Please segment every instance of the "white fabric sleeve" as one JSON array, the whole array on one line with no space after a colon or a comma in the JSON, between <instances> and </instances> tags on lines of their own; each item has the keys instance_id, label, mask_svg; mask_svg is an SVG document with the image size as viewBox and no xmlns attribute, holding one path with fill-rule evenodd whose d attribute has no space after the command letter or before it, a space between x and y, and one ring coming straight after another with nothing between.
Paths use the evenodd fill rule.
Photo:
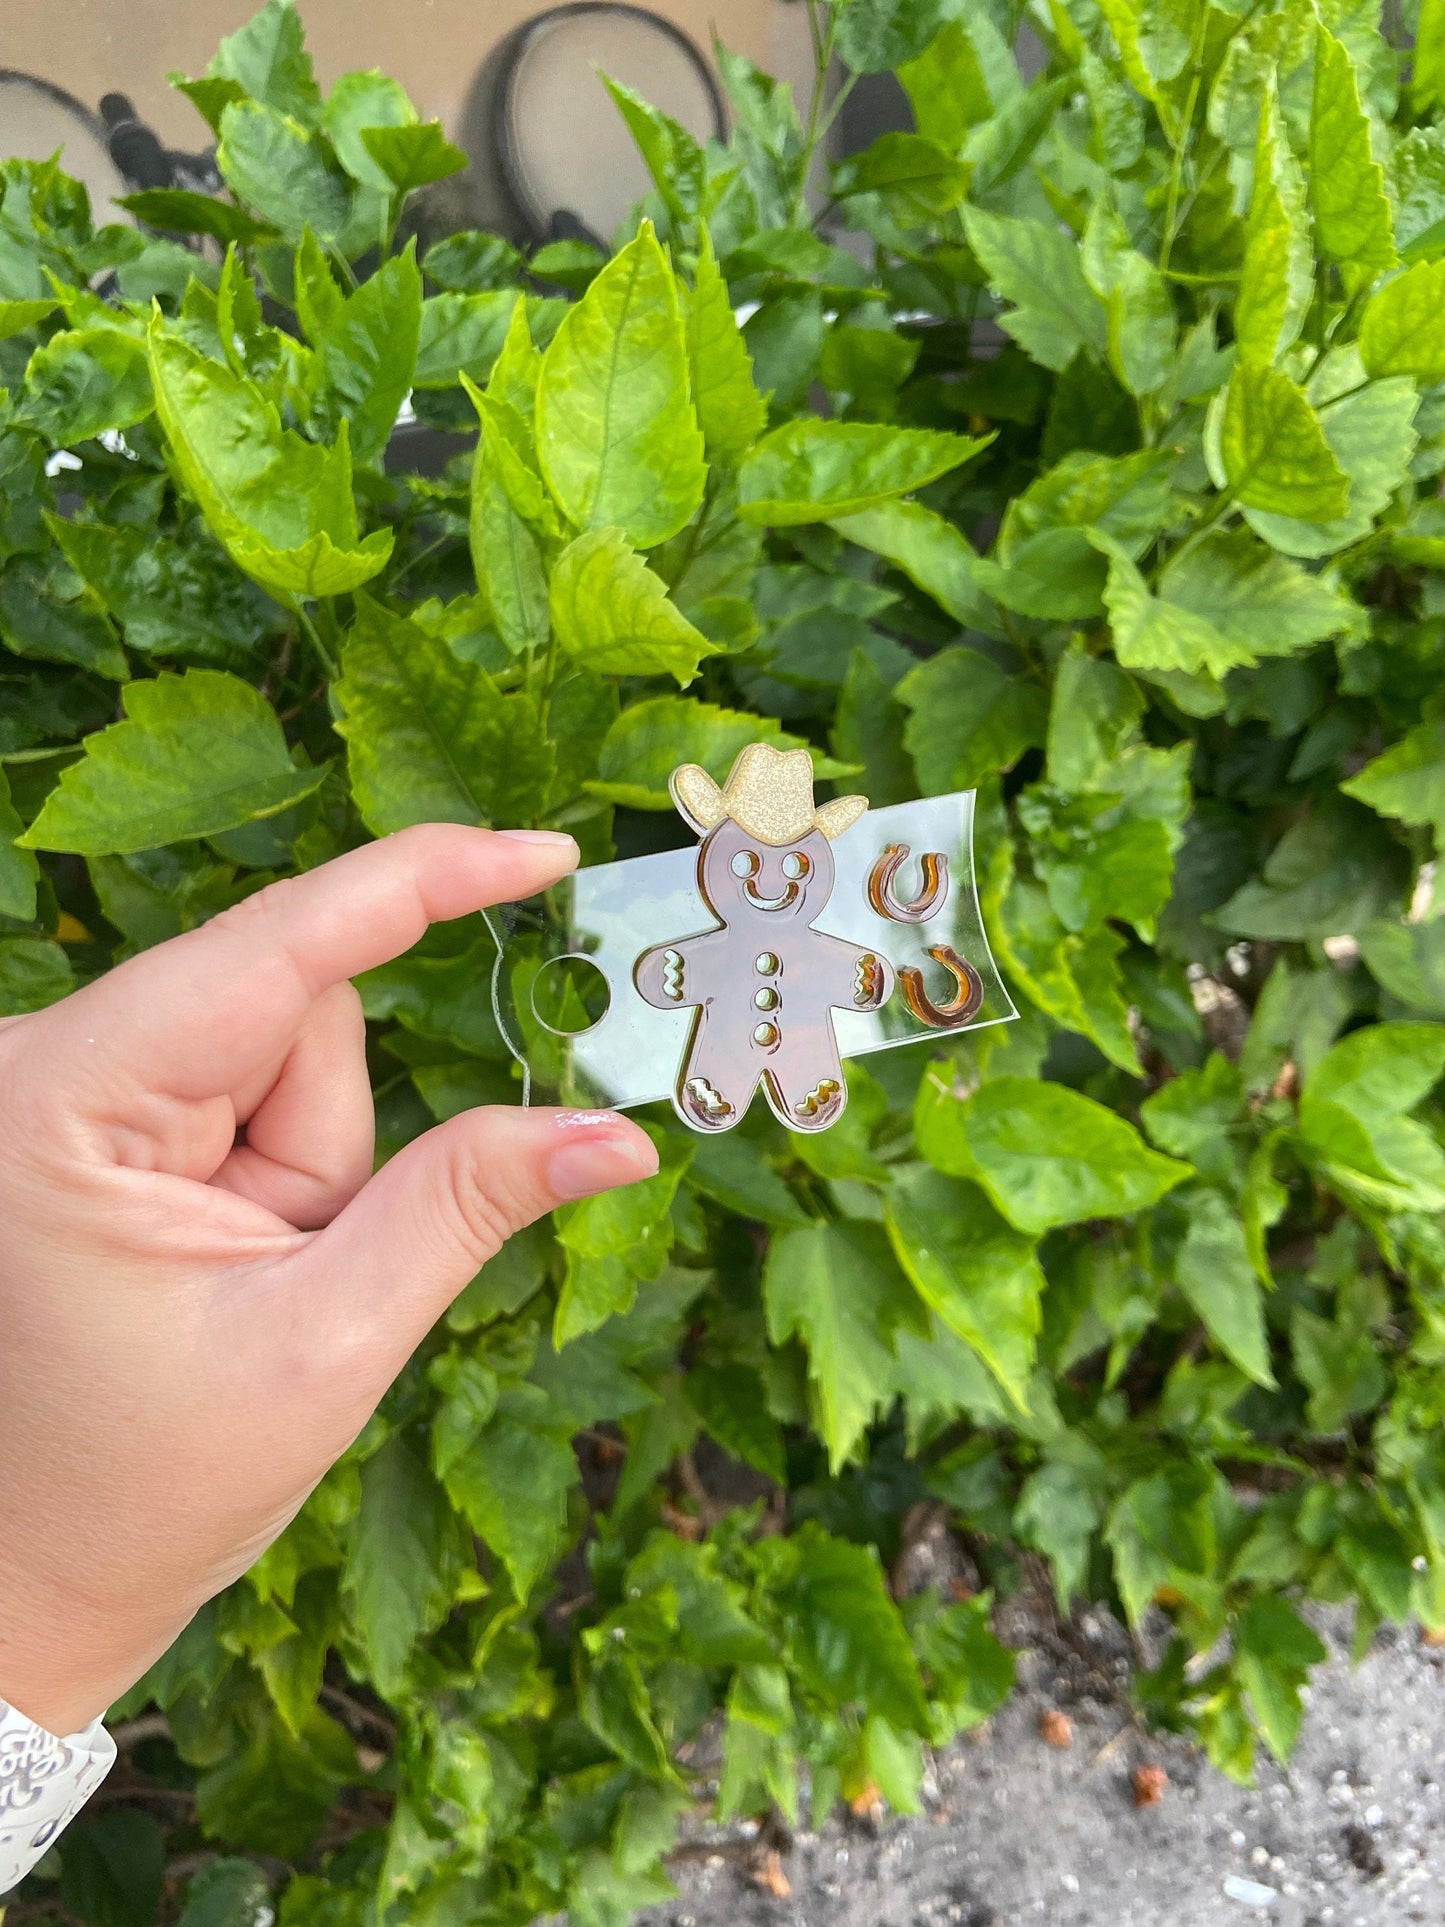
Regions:
<instances>
[{"instance_id":1,"label":"white fabric sleeve","mask_svg":"<svg viewBox=\"0 0 1445 1927\"><path fill-rule=\"evenodd\" d=\"M98 1718L83 1732L63 1739L45 1731L0 1699L0 1897L14 1886L32 1869L105 1778L116 1758L116 1745Z\"/></svg>"}]
</instances>

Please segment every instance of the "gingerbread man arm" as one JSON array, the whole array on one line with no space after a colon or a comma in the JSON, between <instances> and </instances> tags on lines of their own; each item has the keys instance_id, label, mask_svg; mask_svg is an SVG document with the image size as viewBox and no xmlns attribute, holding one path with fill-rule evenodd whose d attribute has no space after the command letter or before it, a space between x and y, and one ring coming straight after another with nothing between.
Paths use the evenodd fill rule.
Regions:
<instances>
[{"instance_id":1,"label":"gingerbread man arm","mask_svg":"<svg viewBox=\"0 0 1445 1927\"><path fill-rule=\"evenodd\" d=\"M882 1007L892 993L894 982L892 968L880 952L852 944L822 932L812 931L810 939L809 977L828 1007L859 1011L871 1011Z\"/></svg>"},{"instance_id":2,"label":"gingerbread man arm","mask_svg":"<svg viewBox=\"0 0 1445 1927\"><path fill-rule=\"evenodd\" d=\"M726 958L727 931L720 928L649 949L640 955L634 968L634 982L639 994L650 1004L661 1009L677 1009L704 1004L721 989Z\"/></svg>"}]
</instances>

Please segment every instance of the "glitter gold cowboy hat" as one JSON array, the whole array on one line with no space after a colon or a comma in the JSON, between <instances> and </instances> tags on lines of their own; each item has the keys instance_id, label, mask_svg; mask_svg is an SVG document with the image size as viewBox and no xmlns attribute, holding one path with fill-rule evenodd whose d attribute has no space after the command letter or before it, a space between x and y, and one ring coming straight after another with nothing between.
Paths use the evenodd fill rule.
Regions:
<instances>
[{"instance_id":1,"label":"glitter gold cowboy hat","mask_svg":"<svg viewBox=\"0 0 1445 1927\"><path fill-rule=\"evenodd\" d=\"M813 765L808 751L804 748L783 752L764 742L746 746L735 760L724 788L696 763L679 766L670 777L670 792L679 811L704 835L729 818L758 840L773 846L795 841L817 828L830 839L841 834L868 810L867 798L851 794L815 807L813 795Z\"/></svg>"}]
</instances>

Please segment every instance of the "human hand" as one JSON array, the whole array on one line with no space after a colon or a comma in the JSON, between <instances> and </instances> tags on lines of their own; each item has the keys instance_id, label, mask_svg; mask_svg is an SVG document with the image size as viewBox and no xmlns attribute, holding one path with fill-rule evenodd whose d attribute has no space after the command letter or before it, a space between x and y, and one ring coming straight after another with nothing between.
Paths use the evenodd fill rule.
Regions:
<instances>
[{"instance_id":1,"label":"human hand","mask_svg":"<svg viewBox=\"0 0 1445 1927\"><path fill-rule=\"evenodd\" d=\"M572 839L431 825L400 833L262 891L202 927L134 958L56 1006L0 1024L0 1696L57 1735L81 1729L147 1670L203 1602L241 1574L289 1522L328 1466L351 1443L426 1330L505 1238L560 1202L650 1175L658 1161L646 1134L612 1114L495 1107L465 1113L425 1134L372 1176L374 1123L359 996L348 979L409 949L430 923L538 892L575 866Z\"/></svg>"}]
</instances>

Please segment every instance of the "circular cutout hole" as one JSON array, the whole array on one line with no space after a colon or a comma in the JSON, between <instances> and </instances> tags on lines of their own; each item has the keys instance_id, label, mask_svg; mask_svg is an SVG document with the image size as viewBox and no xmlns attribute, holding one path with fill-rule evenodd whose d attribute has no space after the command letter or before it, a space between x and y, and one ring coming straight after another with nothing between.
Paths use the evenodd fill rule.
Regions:
<instances>
[{"instance_id":1,"label":"circular cutout hole","mask_svg":"<svg viewBox=\"0 0 1445 1927\"><path fill-rule=\"evenodd\" d=\"M734 875L741 879L749 879L756 875L760 868L760 860L754 851L743 850L736 853L731 860L731 868Z\"/></svg>"},{"instance_id":2,"label":"circular cutout hole","mask_svg":"<svg viewBox=\"0 0 1445 1927\"><path fill-rule=\"evenodd\" d=\"M599 1023L610 1006L610 990L606 977L592 960L580 954L570 954L551 959L543 964L533 980L531 990L532 1010L539 1023L547 1030L558 1036L574 1036L586 1033Z\"/></svg>"},{"instance_id":3,"label":"circular cutout hole","mask_svg":"<svg viewBox=\"0 0 1445 1927\"><path fill-rule=\"evenodd\" d=\"M765 1011L770 1011L777 1008L779 1001L778 992L770 986L765 986L756 992L753 1000L756 1008Z\"/></svg>"},{"instance_id":4,"label":"circular cutout hole","mask_svg":"<svg viewBox=\"0 0 1445 1927\"><path fill-rule=\"evenodd\" d=\"M777 973L780 967L778 958L774 953L765 952L758 955L755 961L755 968L759 974L769 975Z\"/></svg>"},{"instance_id":5,"label":"circular cutout hole","mask_svg":"<svg viewBox=\"0 0 1445 1927\"><path fill-rule=\"evenodd\" d=\"M802 851L791 851L783 858L781 868L785 877L794 881L799 880L808 874L811 868L810 859Z\"/></svg>"}]
</instances>

